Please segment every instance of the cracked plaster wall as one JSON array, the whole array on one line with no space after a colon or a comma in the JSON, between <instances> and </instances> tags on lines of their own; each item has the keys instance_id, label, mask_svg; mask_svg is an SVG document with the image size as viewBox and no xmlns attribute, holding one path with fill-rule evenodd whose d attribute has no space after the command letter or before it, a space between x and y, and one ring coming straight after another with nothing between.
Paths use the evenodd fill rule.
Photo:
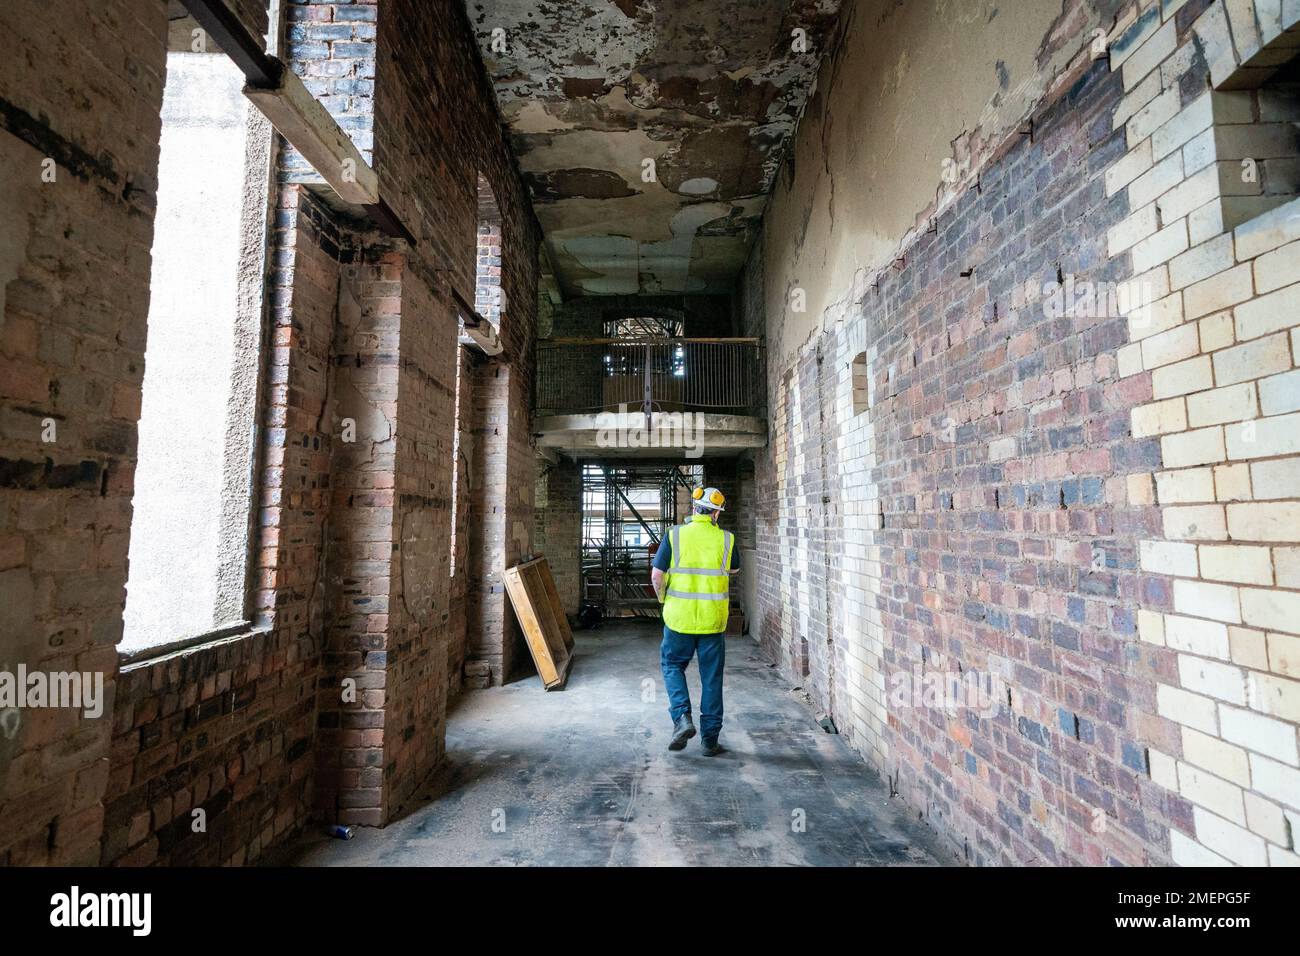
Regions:
<instances>
[{"instance_id":1,"label":"cracked plaster wall","mask_svg":"<svg viewBox=\"0 0 1300 956\"><path fill-rule=\"evenodd\" d=\"M923 230L939 208L961 193L982 164L1017 130L1078 52L1077 37L1110 22L1118 2L1062 3L1057 0L934 0L902 4L880 0L858 0L843 11L837 47L823 65L793 143L793 154L775 185L764 221L764 292L772 357L784 366L822 325L827 308L859 298L873 274L889 265L918 228ZM791 311L791 292L797 287L806 293L806 312Z\"/></svg>"}]
</instances>

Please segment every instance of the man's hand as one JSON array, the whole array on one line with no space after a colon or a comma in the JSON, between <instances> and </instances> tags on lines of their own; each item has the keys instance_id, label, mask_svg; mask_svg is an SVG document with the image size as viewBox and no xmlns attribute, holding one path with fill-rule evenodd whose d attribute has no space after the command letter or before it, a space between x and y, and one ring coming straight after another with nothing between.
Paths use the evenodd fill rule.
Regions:
<instances>
[{"instance_id":1,"label":"man's hand","mask_svg":"<svg viewBox=\"0 0 1300 956\"><path fill-rule=\"evenodd\" d=\"M663 604L665 599L666 583L666 573L656 568L652 570L652 583L659 603Z\"/></svg>"}]
</instances>

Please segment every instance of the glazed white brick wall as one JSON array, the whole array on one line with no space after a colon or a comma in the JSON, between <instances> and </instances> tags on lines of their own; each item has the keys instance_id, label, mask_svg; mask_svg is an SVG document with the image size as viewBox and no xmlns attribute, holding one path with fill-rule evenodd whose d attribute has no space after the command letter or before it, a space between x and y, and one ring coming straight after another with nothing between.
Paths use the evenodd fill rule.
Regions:
<instances>
[{"instance_id":1,"label":"glazed white brick wall","mask_svg":"<svg viewBox=\"0 0 1300 956\"><path fill-rule=\"evenodd\" d=\"M1225 457L1224 430L1220 425L1186 432L1164 436L1161 440L1163 462L1168 466L1176 468L1222 461Z\"/></svg>"},{"instance_id":2,"label":"glazed white brick wall","mask_svg":"<svg viewBox=\"0 0 1300 956\"><path fill-rule=\"evenodd\" d=\"M1187 225L1185 219L1181 219L1166 227L1161 229L1153 235L1136 243L1131 250L1133 268L1137 270L1147 270L1167 261L1187 249L1189 244Z\"/></svg>"},{"instance_id":3,"label":"glazed white brick wall","mask_svg":"<svg viewBox=\"0 0 1300 956\"><path fill-rule=\"evenodd\" d=\"M1153 397L1160 399L1202 391L1213 387L1213 367L1210 357L1202 355L1171 365L1162 367L1153 371L1152 378Z\"/></svg>"},{"instance_id":4,"label":"glazed white brick wall","mask_svg":"<svg viewBox=\"0 0 1300 956\"><path fill-rule=\"evenodd\" d=\"M1131 431L1135 437L1146 437L1174 432L1180 432L1186 429L1187 425L1186 405L1184 399L1181 397L1134 408L1131 413Z\"/></svg>"},{"instance_id":5,"label":"glazed white brick wall","mask_svg":"<svg viewBox=\"0 0 1300 956\"><path fill-rule=\"evenodd\" d=\"M1268 668L1266 646L1263 632L1239 626L1229 626L1228 631L1231 657L1234 662L1249 668L1264 670Z\"/></svg>"},{"instance_id":6,"label":"glazed white brick wall","mask_svg":"<svg viewBox=\"0 0 1300 956\"><path fill-rule=\"evenodd\" d=\"M1300 677L1300 639L1292 635L1274 633L1268 635L1267 640L1269 666L1275 673L1290 677Z\"/></svg>"},{"instance_id":7,"label":"glazed white brick wall","mask_svg":"<svg viewBox=\"0 0 1300 956\"><path fill-rule=\"evenodd\" d=\"M1294 284L1287 287L1242 304L1236 310L1236 330L1238 338L1243 341L1256 338L1283 329L1291 328L1300 316L1300 284ZM1233 272L1248 267L1244 263ZM1292 273L1290 277L1295 278L1296 273Z\"/></svg>"},{"instance_id":8,"label":"glazed white brick wall","mask_svg":"<svg viewBox=\"0 0 1300 956\"><path fill-rule=\"evenodd\" d=\"M1300 589L1300 548L1290 547L1279 547L1274 549L1274 568L1278 586L1294 589Z\"/></svg>"},{"instance_id":9,"label":"glazed white brick wall","mask_svg":"<svg viewBox=\"0 0 1300 956\"><path fill-rule=\"evenodd\" d=\"M1171 847L1171 857L1176 864L1187 867L1209 867L1232 866L1232 862L1212 852L1200 843L1178 831L1172 831L1170 835Z\"/></svg>"},{"instance_id":10,"label":"glazed white brick wall","mask_svg":"<svg viewBox=\"0 0 1300 956\"><path fill-rule=\"evenodd\" d=\"M1244 263L1198 282L1186 289L1184 295L1185 317L1196 318L1222 310L1250 299L1253 293L1252 267Z\"/></svg>"},{"instance_id":11,"label":"glazed white brick wall","mask_svg":"<svg viewBox=\"0 0 1300 956\"><path fill-rule=\"evenodd\" d=\"M1300 519L1300 502L1236 503L1226 505L1228 527L1234 540L1259 541L1280 541L1291 542L1296 539L1295 530Z\"/></svg>"},{"instance_id":12,"label":"glazed white brick wall","mask_svg":"<svg viewBox=\"0 0 1300 956\"><path fill-rule=\"evenodd\" d=\"M1206 279L1231 268L1234 264L1234 253L1231 235L1224 234L1195 247L1172 260L1169 265L1171 288L1180 289Z\"/></svg>"},{"instance_id":13,"label":"glazed white brick wall","mask_svg":"<svg viewBox=\"0 0 1300 956\"><path fill-rule=\"evenodd\" d=\"M1235 422L1256 417L1258 409L1254 382L1247 382L1215 389L1187 396L1187 422L1190 427L1196 427Z\"/></svg>"},{"instance_id":14,"label":"glazed white brick wall","mask_svg":"<svg viewBox=\"0 0 1300 956\"><path fill-rule=\"evenodd\" d=\"M1293 680L1272 675L1251 674L1252 706L1263 712L1294 723L1300 722L1300 684Z\"/></svg>"},{"instance_id":15,"label":"glazed white brick wall","mask_svg":"<svg viewBox=\"0 0 1300 956\"><path fill-rule=\"evenodd\" d=\"M1172 20L1168 20L1152 35L1146 39L1133 55L1122 64L1124 88L1127 90L1135 86L1152 71L1157 69L1166 58L1173 54L1176 48L1176 23Z\"/></svg>"},{"instance_id":16,"label":"glazed white brick wall","mask_svg":"<svg viewBox=\"0 0 1300 956\"><path fill-rule=\"evenodd\" d=\"M1263 715L1251 710L1219 706L1219 722L1223 738L1255 752L1287 764L1295 765L1299 762L1295 728L1285 722Z\"/></svg>"},{"instance_id":17,"label":"glazed white brick wall","mask_svg":"<svg viewBox=\"0 0 1300 956\"><path fill-rule=\"evenodd\" d=\"M1200 346L1202 351L1210 353L1234 344L1234 324L1230 310L1219 313L1201 318L1197 323L1200 337Z\"/></svg>"},{"instance_id":18,"label":"glazed white brick wall","mask_svg":"<svg viewBox=\"0 0 1300 956\"><path fill-rule=\"evenodd\" d=\"M1184 176L1182 153L1174 153L1149 168L1129 184L1128 189L1130 208L1139 208L1151 202L1180 182Z\"/></svg>"},{"instance_id":19,"label":"glazed white brick wall","mask_svg":"<svg viewBox=\"0 0 1300 956\"><path fill-rule=\"evenodd\" d=\"M1274 797L1282 804L1288 807L1300 809L1300 770L1256 754L1251 754L1252 786L1259 792L1266 796Z\"/></svg>"},{"instance_id":20,"label":"glazed white brick wall","mask_svg":"<svg viewBox=\"0 0 1300 956\"><path fill-rule=\"evenodd\" d=\"M1213 469L1205 467L1155 473L1158 500L1164 504L1206 502L1214 502L1216 495Z\"/></svg>"},{"instance_id":21,"label":"glazed white brick wall","mask_svg":"<svg viewBox=\"0 0 1300 956\"><path fill-rule=\"evenodd\" d=\"M1189 762L1239 787L1248 788L1250 783L1249 756L1246 750L1189 728L1183 728L1182 735L1183 752ZM1244 799L1242 803L1243 811L1246 805ZM1244 813L1241 822L1246 822Z\"/></svg>"},{"instance_id":22,"label":"glazed white brick wall","mask_svg":"<svg viewBox=\"0 0 1300 956\"><path fill-rule=\"evenodd\" d=\"M1281 373L1262 379L1258 382L1261 410L1264 415L1276 415L1300 409L1300 370Z\"/></svg>"},{"instance_id":23,"label":"glazed white brick wall","mask_svg":"<svg viewBox=\"0 0 1300 956\"><path fill-rule=\"evenodd\" d=\"M1217 466L1214 469L1215 491L1216 499L1223 502L1249 500L1252 496L1250 482L1250 467L1241 463Z\"/></svg>"},{"instance_id":24,"label":"glazed white brick wall","mask_svg":"<svg viewBox=\"0 0 1300 956\"><path fill-rule=\"evenodd\" d=\"M1179 91L1175 88L1164 91L1135 113L1126 125L1126 135L1129 146L1134 146L1147 138L1157 129L1179 113Z\"/></svg>"},{"instance_id":25,"label":"glazed white brick wall","mask_svg":"<svg viewBox=\"0 0 1300 956\"><path fill-rule=\"evenodd\" d=\"M1118 350L1119 376L1150 376L1150 399L1130 412L1132 436L1159 443L1160 467L1125 479L1131 503L1159 508L1161 534L1137 548L1142 573L1170 578L1166 605L1138 608L1137 637L1148 653L1165 655L1156 692L1156 715L1177 729L1148 750L1151 779L1193 803L1194 835L1170 832L1170 857L1181 865L1288 865L1300 862L1295 846L1300 825L1300 361L1300 199L1260 195L1259 184L1242 181L1240 160L1292 155L1295 117L1250 89L1213 89L1184 104L1184 76L1196 59L1189 36L1179 42L1173 19L1177 3L1140 12L1122 55L1112 58L1112 69L1123 70L1125 94L1114 115L1115 129L1124 126L1128 151L1105 172L1106 195L1127 197L1129 212L1107 235L1110 256L1128 256L1130 269L1157 289L1150 307L1128 314L1129 343ZM1299 28L1300 5L1216 0L1197 19L1191 32L1217 86L1285 28Z\"/></svg>"},{"instance_id":26,"label":"glazed white brick wall","mask_svg":"<svg viewBox=\"0 0 1300 956\"><path fill-rule=\"evenodd\" d=\"M1271 589L1242 589L1240 596L1242 618L1246 624L1258 627L1300 634L1300 593Z\"/></svg>"},{"instance_id":27,"label":"glazed white brick wall","mask_svg":"<svg viewBox=\"0 0 1300 956\"><path fill-rule=\"evenodd\" d=\"M1111 256L1117 255L1155 233L1158 228L1158 217L1155 205L1151 204L1140 209L1111 228L1108 233L1108 251Z\"/></svg>"},{"instance_id":28,"label":"glazed white brick wall","mask_svg":"<svg viewBox=\"0 0 1300 956\"><path fill-rule=\"evenodd\" d=\"M1238 262L1253 260L1289 242L1300 240L1300 201L1294 200L1287 204L1265 212L1251 221L1239 225L1233 232Z\"/></svg>"},{"instance_id":29,"label":"glazed white brick wall","mask_svg":"<svg viewBox=\"0 0 1300 956\"><path fill-rule=\"evenodd\" d=\"M1202 545L1199 549L1199 564L1201 576L1211 580L1248 584L1270 585L1274 582L1270 549L1266 547L1230 545Z\"/></svg>"},{"instance_id":30,"label":"glazed white brick wall","mask_svg":"<svg viewBox=\"0 0 1300 956\"><path fill-rule=\"evenodd\" d=\"M1185 324L1147 338L1140 343L1144 368L1153 369L1196 356L1200 350L1200 339L1198 326L1194 324Z\"/></svg>"},{"instance_id":31,"label":"glazed white brick wall","mask_svg":"<svg viewBox=\"0 0 1300 956\"><path fill-rule=\"evenodd\" d=\"M1151 154L1154 160L1165 156L1192 140L1196 135L1209 128L1213 120L1211 105L1211 94L1207 93L1183 109L1161 127L1153 132L1151 139Z\"/></svg>"},{"instance_id":32,"label":"glazed white brick wall","mask_svg":"<svg viewBox=\"0 0 1300 956\"><path fill-rule=\"evenodd\" d=\"M1217 164L1212 164L1190 176L1177 186L1169 191L1156 202L1161 221L1175 221L1187 216L1198 208L1214 200L1218 195L1220 173Z\"/></svg>"},{"instance_id":33,"label":"glazed white brick wall","mask_svg":"<svg viewBox=\"0 0 1300 956\"><path fill-rule=\"evenodd\" d=\"M1166 539L1174 541L1227 540L1227 526L1224 507L1218 506L1170 506L1162 509L1163 530Z\"/></svg>"},{"instance_id":34,"label":"glazed white brick wall","mask_svg":"<svg viewBox=\"0 0 1300 956\"><path fill-rule=\"evenodd\" d=\"M1195 577L1198 572L1197 547L1192 544L1158 541L1142 541L1139 545L1140 562L1143 570L1155 573Z\"/></svg>"},{"instance_id":35,"label":"glazed white brick wall","mask_svg":"<svg viewBox=\"0 0 1300 956\"><path fill-rule=\"evenodd\" d=\"M1213 372L1218 385L1224 385L1242 381L1256 379L1284 371L1292 366L1291 348L1286 333L1279 334L1216 352L1213 356Z\"/></svg>"},{"instance_id":36,"label":"glazed white brick wall","mask_svg":"<svg viewBox=\"0 0 1300 956\"><path fill-rule=\"evenodd\" d=\"M1254 278L1256 289L1261 293L1271 292L1295 281L1295 277L1300 274L1300 242L1288 244L1263 255L1254 260Z\"/></svg>"},{"instance_id":37,"label":"glazed white brick wall","mask_svg":"<svg viewBox=\"0 0 1300 956\"><path fill-rule=\"evenodd\" d=\"M1107 170L1104 178L1107 195L1111 196L1146 172L1152 165L1152 154L1151 141L1147 139L1142 141L1139 147L1130 151L1126 156ZM1159 81L1153 78L1152 83L1158 87Z\"/></svg>"},{"instance_id":38,"label":"glazed white brick wall","mask_svg":"<svg viewBox=\"0 0 1300 956\"><path fill-rule=\"evenodd\" d=\"M1161 683L1157 688L1157 713L1172 720L1176 723L1192 727L1210 734L1217 734L1217 716L1215 702L1209 698Z\"/></svg>"},{"instance_id":39,"label":"glazed white brick wall","mask_svg":"<svg viewBox=\"0 0 1300 956\"><path fill-rule=\"evenodd\" d=\"M1246 822L1245 807L1242 788L1220 778L1211 772L1187 762L1180 761L1177 766L1180 793L1199 807L1204 807L1225 818L1242 824Z\"/></svg>"},{"instance_id":40,"label":"glazed white brick wall","mask_svg":"<svg viewBox=\"0 0 1300 956\"><path fill-rule=\"evenodd\" d=\"M1242 866L1268 866L1269 862L1265 841L1236 823L1228 821L1198 806L1193 808L1198 840L1211 850Z\"/></svg>"},{"instance_id":41,"label":"glazed white brick wall","mask_svg":"<svg viewBox=\"0 0 1300 956\"><path fill-rule=\"evenodd\" d=\"M1174 609L1181 613L1232 623L1241 623L1240 599L1236 588L1215 583L1179 579L1174 582Z\"/></svg>"},{"instance_id":42,"label":"glazed white brick wall","mask_svg":"<svg viewBox=\"0 0 1300 956\"><path fill-rule=\"evenodd\" d=\"M1247 459L1271 457L1281 455L1292 455L1300 453L1300 412L1287 415L1265 418L1236 425L1227 429L1227 451L1229 459Z\"/></svg>"},{"instance_id":43,"label":"glazed white brick wall","mask_svg":"<svg viewBox=\"0 0 1300 956\"><path fill-rule=\"evenodd\" d=\"M1228 660L1230 655L1230 649L1227 626L1221 623L1197 618L1169 614L1164 616L1163 629L1165 644L1173 649L1203 656Z\"/></svg>"},{"instance_id":44,"label":"glazed white brick wall","mask_svg":"<svg viewBox=\"0 0 1300 956\"><path fill-rule=\"evenodd\" d=\"M1248 829L1275 844L1289 844L1291 840L1285 813L1274 804L1253 793L1243 793Z\"/></svg>"},{"instance_id":45,"label":"glazed white brick wall","mask_svg":"<svg viewBox=\"0 0 1300 956\"><path fill-rule=\"evenodd\" d=\"M1155 335L1180 325L1184 318L1181 292L1161 297L1155 297L1145 307L1133 311L1128 317L1128 326L1131 340L1135 342L1147 337Z\"/></svg>"}]
</instances>

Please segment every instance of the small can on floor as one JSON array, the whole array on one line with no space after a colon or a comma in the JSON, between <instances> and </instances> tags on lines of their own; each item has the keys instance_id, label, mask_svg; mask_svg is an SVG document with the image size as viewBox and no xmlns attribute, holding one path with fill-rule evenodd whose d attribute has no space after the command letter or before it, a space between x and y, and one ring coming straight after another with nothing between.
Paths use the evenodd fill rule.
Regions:
<instances>
[{"instance_id":1,"label":"small can on floor","mask_svg":"<svg viewBox=\"0 0 1300 956\"><path fill-rule=\"evenodd\" d=\"M346 840L351 840L355 833L355 827L346 825L334 825L329 828L329 833L336 838Z\"/></svg>"}]
</instances>

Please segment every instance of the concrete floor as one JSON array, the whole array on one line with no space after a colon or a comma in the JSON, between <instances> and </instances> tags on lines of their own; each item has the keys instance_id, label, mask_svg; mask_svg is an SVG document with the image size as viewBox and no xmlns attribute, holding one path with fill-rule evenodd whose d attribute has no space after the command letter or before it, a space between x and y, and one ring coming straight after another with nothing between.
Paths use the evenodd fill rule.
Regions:
<instances>
[{"instance_id":1,"label":"concrete floor","mask_svg":"<svg viewBox=\"0 0 1300 956\"><path fill-rule=\"evenodd\" d=\"M702 756L697 736L678 754L666 750L670 726L658 663L658 625L608 625L576 635L578 655L565 691L544 693L536 677L501 688L467 692L454 703L447 736L447 760L420 791L418 801L399 819L383 829L358 828L351 842L324 837L317 826L286 857L291 864L337 866L496 865L848 865L863 866L930 865L952 862L918 821L908 817L841 737L824 733L800 698L767 666L748 637L729 638L725 685L726 718L721 738L729 752L712 759ZM688 677L698 709L698 682L693 665Z\"/></svg>"}]
</instances>

